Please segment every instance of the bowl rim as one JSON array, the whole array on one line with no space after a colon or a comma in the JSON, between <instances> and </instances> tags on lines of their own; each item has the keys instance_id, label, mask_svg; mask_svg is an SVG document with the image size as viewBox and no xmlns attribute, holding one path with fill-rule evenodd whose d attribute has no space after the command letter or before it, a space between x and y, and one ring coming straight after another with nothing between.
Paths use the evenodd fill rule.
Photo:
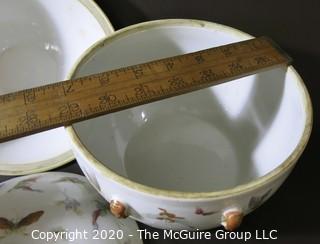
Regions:
<instances>
[{"instance_id":1,"label":"bowl rim","mask_svg":"<svg viewBox=\"0 0 320 244\"><path fill-rule=\"evenodd\" d=\"M72 126L65 127L67 132L74 147L85 159L87 164L94 168L110 180L133 190L151 195L155 195L159 197L180 199L185 200L196 200L227 197L244 193L256 189L277 179L290 170L295 164L305 148L311 133L313 117L312 106L310 96L302 79L294 68L290 66L287 71L292 73L296 76L298 85L299 92L303 97L303 104L306 114L306 118L303 133L296 147L286 159L274 169L265 175L247 183L239 185L235 187L223 190L210 192L185 192L161 189L145 185L131 180L116 173L94 157L86 147L82 144L78 135ZM181 26L207 28L216 30L219 29L246 38L253 38L253 36L234 28L216 23L201 20L185 19L164 19L144 22L126 27L115 32L110 36L104 39L92 46L83 54L70 72L68 78L71 79L77 71L81 64L88 60L93 52L97 49L129 34L135 33L153 28L167 26Z\"/></svg>"}]
</instances>

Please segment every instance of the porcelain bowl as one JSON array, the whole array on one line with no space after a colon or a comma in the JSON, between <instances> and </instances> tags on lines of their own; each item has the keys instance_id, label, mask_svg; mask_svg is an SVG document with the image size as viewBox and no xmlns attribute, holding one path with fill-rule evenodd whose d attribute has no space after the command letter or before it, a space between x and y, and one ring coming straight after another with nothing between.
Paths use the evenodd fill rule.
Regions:
<instances>
[{"instance_id":1,"label":"porcelain bowl","mask_svg":"<svg viewBox=\"0 0 320 244\"><path fill-rule=\"evenodd\" d=\"M113 28L106 16L92 0L31 0L27 1L15 0L0 0L0 95L51 83L65 79L74 64L84 51L96 42L113 32ZM22 175L45 171L58 167L71 161L74 157L64 127L54 129L0 144L0 175Z\"/></svg>"},{"instance_id":2,"label":"porcelain bowl","mask_svg":"<svg viewBox=\"0 0 320 244\"><path fill-rule=\"evenodd\" d=\"M78 163L91 183L111 204L114 214L120 217L128 216L153 227L178 230L185 229L207 229L223 225L229 230L233 230L241 224L242 217L258 207L276 191L291 171L307 143L311 129L312 111L309 96L302 80L293 67L282 67L243 78L227 83L187 94L141 106L75 124L67 128ZM188 20L161 20L135 25L118 31L113 35L94 46L85 54L72 73L72 77L78 77L126 66L253 38L252 36L230 27L204 21Z\"/></svg>"}]
</instances>

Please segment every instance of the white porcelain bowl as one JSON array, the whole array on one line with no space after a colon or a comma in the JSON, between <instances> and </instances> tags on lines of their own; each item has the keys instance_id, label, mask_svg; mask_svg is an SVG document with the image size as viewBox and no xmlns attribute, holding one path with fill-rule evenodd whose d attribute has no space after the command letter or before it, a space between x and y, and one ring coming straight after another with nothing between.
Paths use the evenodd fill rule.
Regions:
<instances>
[{"instance_id":1,"label":"white porcelain bowl","mask_svg":"<svg viewBox=\"0 0 320 244\"><path fill-rule=\"evenodd\" d=\"M309 96L301 79L294 69L284 67L257 74L203 90L126 110L79 123L67 128L78 163L89 180L105 198L113 203L115 215L128 216L154 227L170 229L207 229L223 224L229 231L239 225L243 216L258 207L274 193L289 174L306 145L311 130L312 112ZM166 57L190 52L252 38L250 35L229 27L203 21L185 20L161 20L136 25L123 29L91 48L84 56L75 69L72 76L77 77Z\"/></svg>"},{"instance_id":2,"label":"white porcelain bowl","mask_svg":"<svg viewBox=\"0 0 320 244\"><path fill-rule=\"evenodd\" d=\"M65 79L71 68L83 52L97 41L112 33L113 29L109 21L95 3L91 0L30 0L26 1L16 0L0 0L0 94L4 94L50 83ZM48 170L62 165L74 159L64 128L59 128L0 144L0 174L7 175L15 175L28 174Z\"/></svg>"}]
</instances>

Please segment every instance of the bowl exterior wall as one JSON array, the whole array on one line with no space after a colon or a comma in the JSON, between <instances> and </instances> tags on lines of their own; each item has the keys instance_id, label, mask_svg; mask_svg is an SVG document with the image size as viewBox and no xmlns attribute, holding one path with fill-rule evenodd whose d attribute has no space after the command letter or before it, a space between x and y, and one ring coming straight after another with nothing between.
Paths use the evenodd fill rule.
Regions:
<instances>
[{"instance_id":1,"label":"bowl exterior wall","mask_svg":"<svg viewBox=\"0 0 320 244\"><path fill-rule=\"evenodd\" d=\"M234 209L242 211L243 214L247 214L259 207L274 194L292 170L292 168L288 169L279 177L260 186L255 187L248 191L238 194L208 199L193 199L165 198L161 196L149 194L141 191L130 188L105 176L102 171L92 165L88 165L87 160L83 154L78 148L73 147L79 165L89 181L102 196L108 201L117 200L124 204L127 208L127 212L130 217L140 222L156 228L179 230L205 230L220 226L224 219L224 212Z\"/></svg>"}]
</instances>

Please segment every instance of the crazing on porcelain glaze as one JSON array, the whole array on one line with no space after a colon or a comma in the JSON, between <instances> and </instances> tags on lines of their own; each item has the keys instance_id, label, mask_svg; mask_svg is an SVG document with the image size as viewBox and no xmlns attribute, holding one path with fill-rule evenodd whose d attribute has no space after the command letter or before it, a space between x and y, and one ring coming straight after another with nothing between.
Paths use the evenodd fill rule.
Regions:
<instances>
[{"instance_id":1,"label":"crazing on porcelain glaze","mask_svg":"<svg viewBox=\"0 0 320 244\"><path fill-rule=\"evenodd\" d=\"M67 128L78 163L91 183L107 200L117 202L130 217L155 227L169 229L208 229L222 224L229 229L236 228L241 223L243 216L261 205L277 190L291 171L307 143L311 131L312 115L310 99L302 80L293 67L274 69L207 89L126 110L76 124ZM76 77L175 55L248 39L253 37L230 27L202 21L182 20L162 20L139 24L118 31L86 52L72 74Z\"/></svg>"},{"instance_id":2,"label":"crazing on porcelain glaze","mask_svg":"<svg viewBox=\"0 0 320 244\"><path fill-rule=\"evenodd\" d=\"M92 0L72 0L68 1L60 0L32 0L28 1L12 0L1 0L0 5L0 77L1 81L0 88L0 95L22 89L38 86L65 79L67 74L82 53L97 41L113 32L113 27L103 13ZM57 167L74 159L67 137L63 128L59 128L31 136L0 144L0 174L7 175L18 175L38 172L47 170ZM32 101L32 94L28 99Z\"/></svg>"},{"instance_id":3,"label":"crazing on porcelain glaze","mask_svg":"<svg viewBox=\"0 0 320 244\"><path fill-rule=\"evenodd\" d=\"M108 203L100 196L96 192L87 182L85 178L79 175L63 173L46 173L33 176L21 177L10 180L1 184L0 193L0 244L23 243L48 243L44 240L36 240L32 238L37 236L32 232L38 230L44 232L61 233L77 231L88 231L88 239L80 238L76 240L76 243L86 243L89 241L95 243L121 243L125 244L134 243L142 243L137 234L136 230L138 227L134 221L130 220L119 220L112 216L108 209ZM123 239L115 240L108 240L104 239L96 240L93 237L97 231L107 231L110 230L121 230L124 234ZM64 243L69 239L61 238L56 241L51 240L49 243ZM130 237L131 233L134 237Z\"/></svg>"}]
</instances>

